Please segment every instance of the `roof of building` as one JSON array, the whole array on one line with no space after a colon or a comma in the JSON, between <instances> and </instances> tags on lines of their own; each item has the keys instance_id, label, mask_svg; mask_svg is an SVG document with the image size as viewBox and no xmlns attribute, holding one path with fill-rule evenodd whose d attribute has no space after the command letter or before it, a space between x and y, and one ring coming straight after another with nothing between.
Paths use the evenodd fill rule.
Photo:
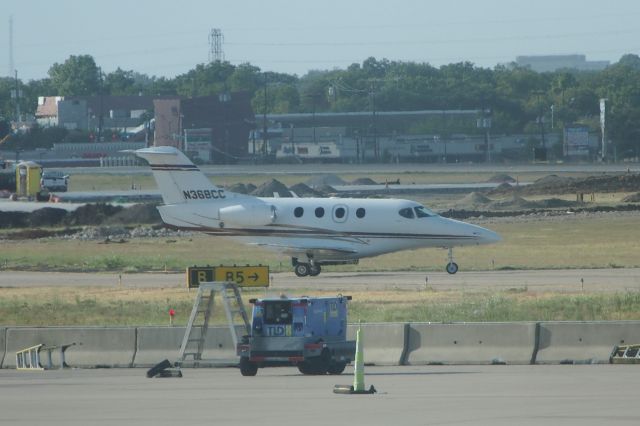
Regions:
<instances>
[{"instance_id":1,"label":"roof of building","mask_svg":"<svg viewBox=\"0 0 640 426\"><path fill-rule=\"evenodd\" d=\"M179 99L179 96L120 96L104 95L102 96L89 96L87 97L81 96L69 98L69 99L84 100L87 102L87 107L95 114L99 114L100 110L104 111L104 115L107 115L109 111L114 110L132 111L135 110L153 110L153 103L154 99Z\"/></svg>"},{"instance_id":2,"label":"roof of building","mask_svg":"<svg viewBox=\"0 0 640 426\"><path fill-rule=\"evenodd\" d=\"M60 100L64 100L64 97L56 96L44 96L42 97L38 97L38 105L35 114L36 118L49 117L54 117L58 115L58 103Z\"/></svg>"}]
</instances>

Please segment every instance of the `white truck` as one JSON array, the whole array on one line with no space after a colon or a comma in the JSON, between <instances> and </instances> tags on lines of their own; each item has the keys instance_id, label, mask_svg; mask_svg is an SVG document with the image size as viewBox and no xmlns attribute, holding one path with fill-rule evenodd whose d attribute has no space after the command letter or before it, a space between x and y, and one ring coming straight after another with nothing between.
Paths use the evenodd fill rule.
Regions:
<instances>
[{"instance_id":1,"label":"white truck","mask_svg":"<svg viewBox=\"0 0 640 426\"><path fill-rule=\"evenodd\" d=\"M42 191L51 192L66 192L68 188L68 182L69 176L60 171L48 170L43 170L40 181L40 187Z\"/></svg>"}]
</instances>

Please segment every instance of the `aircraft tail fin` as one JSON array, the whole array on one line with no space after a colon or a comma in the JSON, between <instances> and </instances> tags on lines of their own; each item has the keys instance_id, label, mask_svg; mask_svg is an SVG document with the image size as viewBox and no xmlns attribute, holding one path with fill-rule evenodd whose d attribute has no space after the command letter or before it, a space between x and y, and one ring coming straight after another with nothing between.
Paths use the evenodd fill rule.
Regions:
<instances>
[{"instance_id":1,"label":"aircraft tail fin","mask_svg":"<svg viewBox=\"0 0 640 426\"><path fill-rule=\"evenodd\" d=\"M224 189L215 186L192 161L176 148L167 146L140 149L135 151L136 156L144 159L149 163L165 205L174 204L209 201L213 201L226 198Z\"/></svg>"}]
</instances>

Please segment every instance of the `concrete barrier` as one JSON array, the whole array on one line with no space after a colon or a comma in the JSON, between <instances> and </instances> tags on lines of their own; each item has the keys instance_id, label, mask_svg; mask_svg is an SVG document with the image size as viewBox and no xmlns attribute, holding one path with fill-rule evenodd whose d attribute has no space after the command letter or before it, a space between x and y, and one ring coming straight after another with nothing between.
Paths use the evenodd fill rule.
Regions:
<instances>
[{"instance_id":1,"label":"concrete barrier","mask_svg":"<svg viewBox=\"0 0 640 426\"><path fill-rule=\"evenodd\" d=\"M408 324L398 323L368 323L361 325L363 334L364 360L366 364L385 365L403 365L406 351L406 345L408 330ZM355 340L356 336L357 324L350 324L347 328L347 340Z\"/></svg>"},{"instance_id":2,"label":"concrete barrier","mask_svg":"<svg viewBox=\"0 0 640 426\"><path fill-rule=\"evenodd\" d=\"M133 363L135 367L150 367L165 359L174 362L178 360L179 351L185 332L185 327L138 327L135 358ZM236 363L238 359L228 326L216 326L208 329L202 358L206 360L218 360L223 363Z\"/></svg>"},{"instance_id":3,"label":"concrete barrier","mask_svg":"<svg viewBox=\"0 0 640 426\"><path fill-rule=\"evenodd\" d=\"M76 345L68 348L65 354L67 364L72 367L83 367L87 368L104 367L132 367L136 342L136 328L116 327L56 327L38 328L20 327L18 328L8 328L6 335L6 355L2 368L15 368L15 352L25 348L39 344L44 344L49 346L76 343ZM57 351L53 354L53 364L59 366L60 361Z\"/></svg>"},{"instance_id":4,"label":"concrete barrier","mask_svg":"<svg viewBox=\"0 0 640 426\"><path fill-rule=\"evenodd\" d=\"M165 359L172 361L177 360L180 347L185 331L185 327L137 327L136 351L133 363L135 367L150 367Z\"/></svg>"},{"instance_id":5,"label":"concrete barrier","mask_svg":"<svg viewBox=\"0 0 640 426\"><path fill-rule=\"evenodd\" d=\"M233 343L230 331L228 326L219 326L215 327L210 327L208 330L205 342L205 347L202 355L203 359L211 359L224 364L225 363L237 364L239 362L239 358L236 354L236 349ZM239 327L237 328L239 335L245 334L244 327Z\"/></svg>"},{"instance_id":6,"label":"concrete barrier","mask_svg":"<svg viewBox=\"0 0 640 426\"><path fill-rule=\"evenodd\" d=\"M640 343L640 321L624 321L614 322L540 322L539 328L538 350L534 362L543 364L550 363L608 363L610 355L615 345Z\"/></svg>"},{"instance_id":7,"label":"concrete barrier","mask_svg":"<svg viewBox=\"0 0 640 426\"><path fill-rule=\"evenodd\" d=\"M449 324L431 323L409 323L407 363L411 365L430 364L488 364L495 363L518 364L531 364L535 346L536 323L453 323Z\"/></svg>"},{"instance_id":8,"label":"concrete barrier","mask_svg":"<svg viewBox=\"0 0 640 426\"><path fill-rule=\"evenodd\" d=\"M4 327L0 327L0 367L1 369L4 361L6 350L6 328Z\"/></svg>"}]
</instances>

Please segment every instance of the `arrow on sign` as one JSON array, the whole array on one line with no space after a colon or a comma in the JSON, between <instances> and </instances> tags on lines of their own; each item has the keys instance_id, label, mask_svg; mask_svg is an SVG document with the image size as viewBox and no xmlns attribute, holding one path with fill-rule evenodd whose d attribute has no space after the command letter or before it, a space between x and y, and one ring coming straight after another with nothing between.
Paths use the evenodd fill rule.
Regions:
<instances>
[{"instance_id":1,"label":"arrow on sign","mask_svg":"<svg viewBox=\"0 0 640 426\"><path fill-rule=\"evenodd\" d=\"M254 282L257 281L257 280L259 276L257 273L253 273L255 274L249 276L249 278L252 278Z\"/></svg>"}]
</instances>

